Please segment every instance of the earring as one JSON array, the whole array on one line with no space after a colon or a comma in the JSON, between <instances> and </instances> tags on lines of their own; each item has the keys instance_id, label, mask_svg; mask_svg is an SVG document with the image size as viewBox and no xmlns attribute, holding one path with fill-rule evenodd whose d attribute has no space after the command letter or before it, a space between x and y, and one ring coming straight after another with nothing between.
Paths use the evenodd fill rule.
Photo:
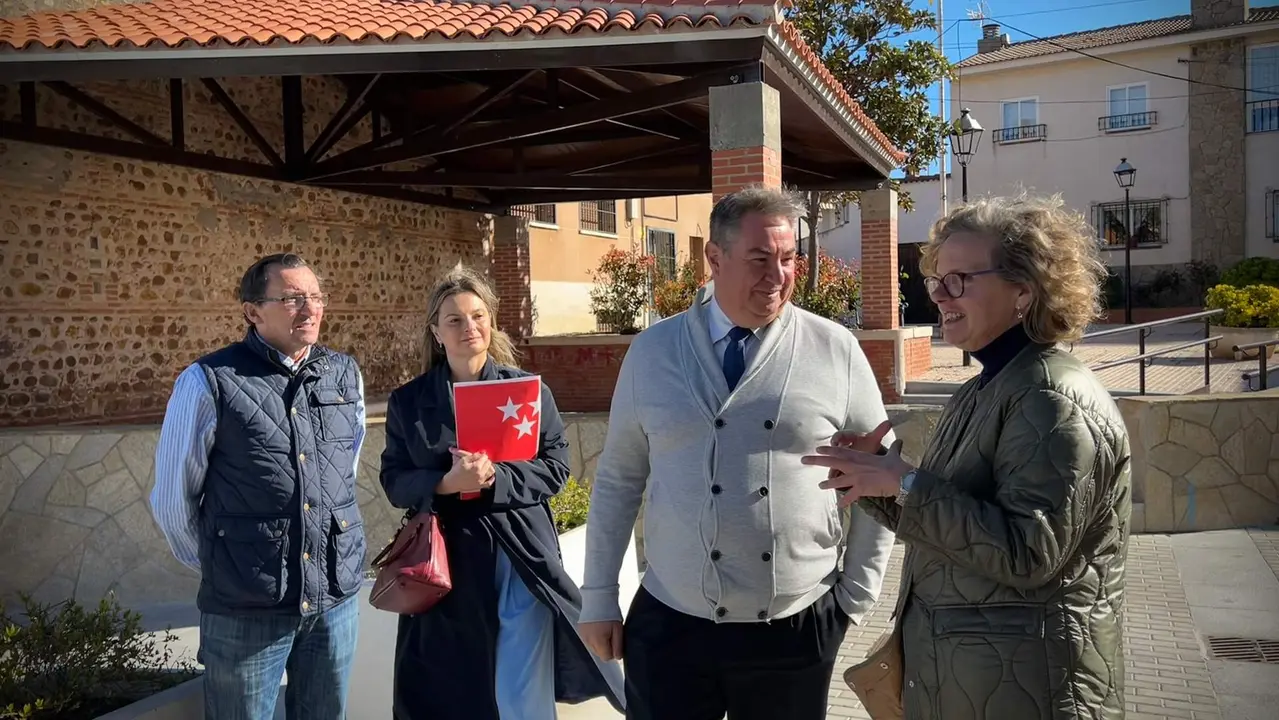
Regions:
<instances>
[{"instance_id":1,"label":"earring","mask_svg":"<svg viewBox=\"0 0 1279 720\"><path fill-rule=\"evenodd\" d=\"M1024 310L1020 308L1018 308L1016 317L1019 320L1023 319L1024 315Z\"/></svg>"}]
</instances>

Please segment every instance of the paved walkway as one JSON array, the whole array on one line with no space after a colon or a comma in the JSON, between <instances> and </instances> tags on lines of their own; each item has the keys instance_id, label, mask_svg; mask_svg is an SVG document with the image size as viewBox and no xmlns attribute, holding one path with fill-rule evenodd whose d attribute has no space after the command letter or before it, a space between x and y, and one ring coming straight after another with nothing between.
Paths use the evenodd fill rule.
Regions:
<instances>
[{"instance_id":1,"label":"paved walkway","mask_svg":"<svg viewBox=\"0 0 1279 720\"><path fill-rule=\"evenodd\" d=\"M1179 350L1153 359L1153 364L1147 368L1147 391L1154 393L1183 393L1198 390L1204 386L1202 346ZM1139 355L1135 331L1079 343L1073 349L1074 354L1089 366ZM935 339L932 346L933 370L916 380L927 382L963 382L980 372L980 364L975 362L969 367L962 366L962 351ZM1210 365L1212 392L1238 392L1246 389L1242 376L1244 372L1257 371L1257 360L1231 361L1212 359ZM1180 345L1203 337L1203 325L1195 323L1156 328L1147 341L1146 352ZM1099 371L1098 376L1112 390L1138 390L1138 363L1131 363ZM1098 326L1089 330L1094 331L1116 326Z\"/></svg>"},{"instance_id":2,"label":"paved walkway","mask_svg":"<svg viewBox=\"0 0 1279 720\"><path fill-rule=\"evenodd\" d=\"M1258 720L1275 717L1273 709L1279 706L1279 530L1263 531L1234 530L1180 535L1135 535L1130 553L1126 619L1128 720ZM390 717L391 650L394 646L395 617L369 608L364 596L357 662L352 680L352 720L382 720ZM844 668L864 657L871 644L885 629L894 603L902 553L899 545L891 561L884 597L863 626L849 629L831 686L828 720L868 720L868 716L841 680ZM1229 644L1238 649L1256 651L1258 638L1271 654L1269 663L1219 659L1209 652L1209 638L1236 638ZM601 700L577 706L561 706L558 720L611 720L622 717ZM196 637L191 610L150 615L150 623L173 623L192 655Z\"/></svg>"},{"instance_id":3,"label":"paved walkway","mask_svg":"<svg viewBox=\"0 0 1279 720\"><path fill-rule=\"evenodd\" d=\"M1128 608L1125 620L1127 720L1259 720L1274 717L1273 708L1279 705L1279 656L1268 664L1207 659L1207 636L1269 639L1279 646L1279 531L1228 531L1177 535L1135 535L1130 552L1126 599ZM850 629L832 684L828 720L866 720L870 718L840 679L844 668L864 657L870 646L888 627L902 555L899 545L890 568L890 587L864 627Z\"/></svg>"}]
</instances>

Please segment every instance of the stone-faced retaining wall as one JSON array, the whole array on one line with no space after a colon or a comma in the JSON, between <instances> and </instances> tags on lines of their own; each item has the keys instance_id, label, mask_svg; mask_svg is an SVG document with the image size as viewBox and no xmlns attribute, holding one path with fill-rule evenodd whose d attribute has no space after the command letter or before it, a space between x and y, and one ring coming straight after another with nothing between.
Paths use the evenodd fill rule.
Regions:
<instances>
[{"instance_id":1,"label":"stone-faced retaining wall","mask_svg":"<svg viewBox=\"0 0 1279 720\"><path fill-rule=\"evenodd\" d=\"M1118 401L1129 431L1133 452L1134 499L1145 506L1141 526L1147 532L1200 531L1279 524L1279 390L1260 393L1171 397L1124 397Z\"/></svg>"},{"instance_id":2,"label":"stone-faced retaining wall","mask_svg":"<svg viewBox=\"0 0 1279 720\"><path fill-rule=\"evenodd\" d=\"M153 461L160 428L149 425L104 429L22 430L0 431L0 563L0 598L8 598L19 592L29 592L45 602L69 598L95 603L107 590L114 590L124 605L193 601L198 584L197 575L175 560L151 514L149 495L154 484ZM370 546L369 561L393 535L403 513L388 504L378 479L385 436L383 420L376 418L370 420L357 475L357 493ZM607 426L606 416L568 416L568 436L572 447L574 476L590 479L603 444Z\"/></svg>"},{"instance_id":3,"label":"stone-faced retaining wall","mask_svg":"<svg viewBox=\"0 0 1279 720\"><path fill-rule=\"evenodd\" d=\"M112 589L128 605L191 601L198 583L194 574L175 561L151 516L148 499L152 484L157 427L128 427L97 430L0 430L0 539L0 599L25 590L46 601L72 597L91 602ZM1279 391L1243 395L1125 398L1119 402L1129 428L1134 454L1134 532L1192 531L1275 523L1279 518ZM380 419L371 419L358 474L358 495L370 544L370 558L393 535L401 513L388 505L377 478L386 437ZM566 414L574 476L591 483L608 428L606 414ZM889 407L906 458L916 462L934 432L941 408ZM641 564L643 542L642 517L636 532Z\"/></svg>"}]
</instances>

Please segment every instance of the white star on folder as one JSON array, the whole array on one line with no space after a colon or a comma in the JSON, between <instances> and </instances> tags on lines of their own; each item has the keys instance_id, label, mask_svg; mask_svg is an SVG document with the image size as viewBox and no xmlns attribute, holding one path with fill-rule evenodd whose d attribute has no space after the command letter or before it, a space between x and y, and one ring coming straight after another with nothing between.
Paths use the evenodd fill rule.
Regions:
<instances>
[{"instance_id":1,"label":"white star on folder","mask_svg":"<svg viewBox=\"0 0 1279 720\"><path fill-rule=\"evenodd\" d=\"M515 424L515 427L519 432L517 439L526 435L531 435L531 431L535 422L530 418L526 418L520 422Z\"/></svg>"},{"instance_id":2,"label":"white star on folder","mask_svg":"<svg viewBox=\"0 0 1279 720\"><path fill-rule=\"evenodd\" d=\"M539 414L540 410L540 402L536 402L532 403L525 403L531 410L531 414L535 415Z\"/></svg>"},{"instance_id":3,"label":"white star on folder","mask_svg":"<svg viewBox=\"0 0 1279 720\"><path fill-rule=\"evenodd\" d=\"M520 405L514 403L512 398L508 397L507 405L496 408L503 413L503 423L508 419L519 419L518 414L518 409Z\"/></svg>"}]
</instances>

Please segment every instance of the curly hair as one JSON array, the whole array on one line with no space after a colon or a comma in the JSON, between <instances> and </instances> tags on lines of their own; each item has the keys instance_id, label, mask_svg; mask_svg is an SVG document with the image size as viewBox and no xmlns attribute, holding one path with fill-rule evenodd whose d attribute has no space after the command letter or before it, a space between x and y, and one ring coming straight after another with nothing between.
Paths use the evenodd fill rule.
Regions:
<instances>
[{"instance_id":1,"label":"curly hair","mask_svg":"<svg viewBox=\"0 0 1279 720\"><path fill-rule=\"evenodd\" d=\"M1040 197L1024 193L1014 197L990 197L956 208L933 224L929 241L922 250L920 265L924 275L935 273L937 252L951 235L964 232L1000 239L992 255L992 264L1006 281L1024 284L1031 288L1032 299L1022 322L1031 340L1043 343L1075 342L1083 335L1089 324L1101 316L1102 285L1109 272L1101 257L1095 231L1082 215L1066 208L1060 194Z\"/></svg>"}]
</instances>

